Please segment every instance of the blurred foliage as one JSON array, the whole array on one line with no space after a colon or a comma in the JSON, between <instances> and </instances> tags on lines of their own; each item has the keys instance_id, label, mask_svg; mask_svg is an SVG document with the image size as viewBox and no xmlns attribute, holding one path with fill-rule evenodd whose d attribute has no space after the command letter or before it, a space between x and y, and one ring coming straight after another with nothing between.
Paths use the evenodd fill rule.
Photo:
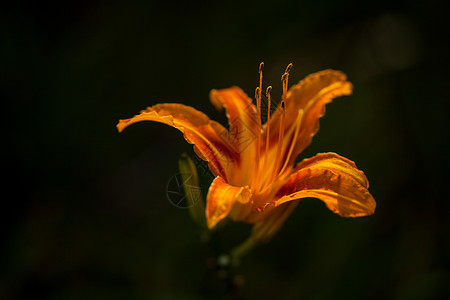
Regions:
<instances>
[{"instance_id":1,"label":"blurred foliage","mask_svg":"<svg viewBox=\"0 0 450 300\"><path fill-rule=\"evenodd\" d=\"M272 96L281 94L280 76L289 62L293 62L291 84L316 71L327 68L343 69L355 86L354 94L328 105L319 133L299 159L331 150L352 159L368 176L378 207L374 216L360 219L344 219L332 214L317 200L307 200L301 203L280 232L271 242L256 249L239 267L244 298L309 299L444 299L449 297L449 204L443 190L448 184L448 102L450 94L448 87L448 17L437 1L298 1L283 0L275 2L263 1L200 2L74 1L55 3L44 1L14 1L0 9L1 40L0 77L4 119L4 182L6 189L3 197L0 260L0 299L202 299L219 298L205 261L208 253L187 211L173 206L166 197L167 182L177 171L177 159L184 151L193 156L193 150L174 129L156 123L140 123L120 134L114 129L118 119L132 116L147 106L160 102L179 102L196 107L223 123L226 117L214 110L208 99L209 89L239 85L251 96L258 81L257 71L260 60L266 63L264 83L273 85ZM250 228L244 224L230 224L223 237L225 249L244 239ZM206 194L208 174L203 173L203 190Z\"/></svg>"}]
</instances>

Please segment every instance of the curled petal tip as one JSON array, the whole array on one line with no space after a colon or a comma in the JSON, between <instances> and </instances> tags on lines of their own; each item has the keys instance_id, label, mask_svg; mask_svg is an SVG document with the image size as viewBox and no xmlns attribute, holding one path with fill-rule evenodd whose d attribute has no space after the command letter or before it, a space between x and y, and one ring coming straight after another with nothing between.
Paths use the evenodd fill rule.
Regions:
<instances>
[{"instance_id":1,"label":"curled petal tip","mask_svg":"<svg viewBox=\"0 0 450 300\"><path fill-rule=\"evenodd\" d=\"M127 125L129 119L122 119L120 121L119 119L119 123L116 126L117 129L120 134L127 126Z\"/></svg>"}]
</instances>

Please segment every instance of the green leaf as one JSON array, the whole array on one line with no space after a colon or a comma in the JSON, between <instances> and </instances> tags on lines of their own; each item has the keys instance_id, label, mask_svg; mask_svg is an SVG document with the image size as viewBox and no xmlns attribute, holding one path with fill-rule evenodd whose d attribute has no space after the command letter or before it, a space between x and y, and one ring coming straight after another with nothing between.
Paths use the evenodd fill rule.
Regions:
<instances>
[{"instance_id":1,"label":"green leaf","mask_svg":"<svg viewBox=\"0 0 450 300\"><path fill-rule=\"evenodd\" d=\"M195 165L190 157L184 152L180 157L178 162L184 190L189 209L190 214L195 223L196 223L205 229L207 228L206 224L205 206L204 201L201 194L201 190L199 186L199 182L197 170Z\"/></svg>"}]
</instances>

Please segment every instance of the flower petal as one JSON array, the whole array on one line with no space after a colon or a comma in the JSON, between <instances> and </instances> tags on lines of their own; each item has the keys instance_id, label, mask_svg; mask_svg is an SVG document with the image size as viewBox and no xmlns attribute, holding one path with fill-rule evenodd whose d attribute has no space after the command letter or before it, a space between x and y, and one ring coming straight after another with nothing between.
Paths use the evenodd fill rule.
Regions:
<instances>
[{"instance_id":1,"label":"flower petal","mask_svg":"<svg viewBox=\"0 0 450 300\"><path fill-rule=\"evenodd\" d=\"M327 168L333 170L337 172L344 173L351 177L367 189L369 188L369 184L368 180L363 171L359 170L354 162L344 157L332 152L327 153L320 153L308 159L305 159L298 164L294 170L294 172L306 168L316 167L321 168Z\"/></svg>"},{"instance_id":2,"label":"flower petal","mask_svg":"<svg viewBox=\"0 0 450 300\"><path fill-rule=\"evenodd\" d=\"M325 70L308 76L303 80L288 91L285 106L285 115L284 152L282 157L282 161L289 159L288 166L293 165L297 156L311 143L312 138L317 132L319 128L319 118L323 116L325 112L325 105L333 100L333 98L351 94L352 90L352 84L346 80L346 75L340 71L330 70ZM270 122L270 135L269 140L271 151L273 152L278 142L278 135L282 111L279 107L274 114ZM300 129L294 138L296 119L301 117ZM263 129L263 136L262 141L266 141L266 125ZM295 143L292 153L288 156L289 148L291 147L291 143ZM265 150L265 144L262 144L261 150ZM299 116L299 110L303 110L303 114ZM273 156L273 153L268 154Z\"/></svg>"},{"instance_id":3,"label":"flower petal","mask_svg":"<svg viewBox=\"0 0 450 300\"><path fill-rule=\"evenodd\" d=\"M230 128L230 138L233 143L239 150L242 165L239 166L239 170L234 173L233 178L228 178L229 183L240 186L249 184L249 175L252 170L251 165L254 165L254 161L256 157L257 144L253 142L257 140L260 129L258 122L258 118L256 109L250 98L238 87L232 87L227 89L212 90L210 94L210 98L213 105L219 110L225 108Z\"/></svg>"},{"instance_id":4,"label":"flower petal","mask_svg":"<svg viewBox=\"0 0 450 300\"><path fill-rule=\"evenodd\" d=\"M210 229L212 228L223 219L229 215L234 221L241 221L249 214L252 207L252 202L251 198L252 194L248 187L235 187L226 183L224 179L218 176L213 181L209 189L207 197L206 214L208 226Z\"/></svg>"},{"instance_id":5,"label":"flower petal","mask_svg":"<svg viewBox=\"0 0 450 300\"><path fill-rule=\"evenodd\" d=\"M227 170L231 161L239 161L239 156L237 151L230 141L228 132L223 126L216 122L211 120L204 114L191 107L180 104L157 104L144 110L139 114L130 119L120 120L117 126L119 132L123 131L126 127L134 123L142 121L154 121L166 124L178 129L183 133L185 138L189 143L194 144L194 150L202 159L209 162L209 167L214 175L226 178L227 174Z\"/></svg>"},{"instance_id":6,"label":"flower petal","mask_svg":"<svg viewBox=\"0 0 450 300\"><path fill-rule=\"evenodd\" d=\"M277 200L273 202L276 206L294 200L310 197L317 198L323 201L330 210L344 217L356 217L369 215L373 214L376 206L375 200L369 192L367 179L362 171L358 170L353 162L345 158L333 153L323 153L303 161L297 166L295 171L289 178L287 182L276 194Z\"/></svg>"}]
</instances>

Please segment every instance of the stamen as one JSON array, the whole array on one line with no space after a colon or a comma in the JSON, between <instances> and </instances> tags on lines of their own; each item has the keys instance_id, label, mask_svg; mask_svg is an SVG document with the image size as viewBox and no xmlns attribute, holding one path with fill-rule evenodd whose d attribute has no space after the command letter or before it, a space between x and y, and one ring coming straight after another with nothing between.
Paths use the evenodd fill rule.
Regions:
<instances>
[{"instance_id":1,"label":"stamen","mask_svg":"<svg viewBox=\"0 0 450 300\"><path fill-rule=\"evenodd\" d=\"M261 111L261 100L262 82L263 75L262 71L264 66L264 62L261 62L259 66L259 74L260 78L259 83L259 91L257 99L256 97L257 103L257 112L259 120L259 125L261 122L260 123Z\"/></svg>"},{"instance_id":2,"label":"stamen","mask_svg":"<svg viewBox=\"0 0 450 300\"><path fill-rule=\"evenodd\" d=\"M255 92L255 99L259 99L257 98L260 97L260 88L258 87L256 87Z\"/></svg>"},{"instance_id":3,"label":"stamen","mask_svg":"<svg viewBox=\"0 0 450 300\"><path fill-rule=\"evenodd\" d=\"M289 72L292 67L292 63L289 63L284 73L281 78L282 83L283 87L283 92L280 106L282 111L281 110L280 124L278 136L276 155L274 165L272 170L271 175L266 183L270 185L276 177L279 172L278 171L284 142L285 120L285 113L286 105L285 101L286 99L288 82Z\"/></svg>"},{"instance_id":4,"label":"stamen","mask_svg":"<svg viewBox=\"0 0 450 300\"><path fill-rule=\"evenodd\" d=\"M272 89L272 86L268 86L266 90L266 96L269 100L270 98L270 93Z\"/></svg>"},{"instance_id":5,"label":"stamen","mask_svg":"<svg viewBox=\"0 0 450 300\"><path fill-rule=\"evenodd\" d=\"M264 66L264 62L261 62L259 68L259 73L262 73L262 70Z\"/></svg>"},{"instance_id":6,"label":"stamen","mask_svg":"<svg viewBox=\"0 0 450 300\"><path fill-rule=\"evenodd\" d=\"M284 73L281 78L283 89L282 101L284 101L286 99L288 84L289 73L293 65L291 62L286 68L286 69Z\"/></svg>"},{"instance_id":7,"label":"stamen","mask_svg":"<svg viewBox=\"0 0 450 300\"><path fill-rule=\"evenodd\" d=\"M261 99L262 81L263 75L262 71L264 66L264 62L261 62L259 66L259 87L256 88L255 92L255 96L257 104L257 147L255 167L255 175L256 183L259 182L259 175L260 155L261 133Z\"/></svg>"},{"instance_id":8,"label":"stamen","mask_svg":"<svg viewBox=\"0 0 450 300\"><path fill-rule=\"evenodd\" d=\"M289 74L291 67L292 69L293 64L291 63L290 62L286 68L285 73L288 73Z\"/></svg>"},{"instance_id":9,"label":"stamen","mask_svg":"<svg viewBox=\"0 0 450 300\"><path fill-rule=\"evenodd\" d=\"M284 122L285 118L285 111L284 100L281 105L282 112L280 120L280 124L279 131L278 135L277 148L274 166L272 170L272 175L269 180L269 184L273 181L275 177L278 173L278 170L280 162L281 154L283 146L284 138L284 132L285 126Z\"/></svg>"}]
</instances>

